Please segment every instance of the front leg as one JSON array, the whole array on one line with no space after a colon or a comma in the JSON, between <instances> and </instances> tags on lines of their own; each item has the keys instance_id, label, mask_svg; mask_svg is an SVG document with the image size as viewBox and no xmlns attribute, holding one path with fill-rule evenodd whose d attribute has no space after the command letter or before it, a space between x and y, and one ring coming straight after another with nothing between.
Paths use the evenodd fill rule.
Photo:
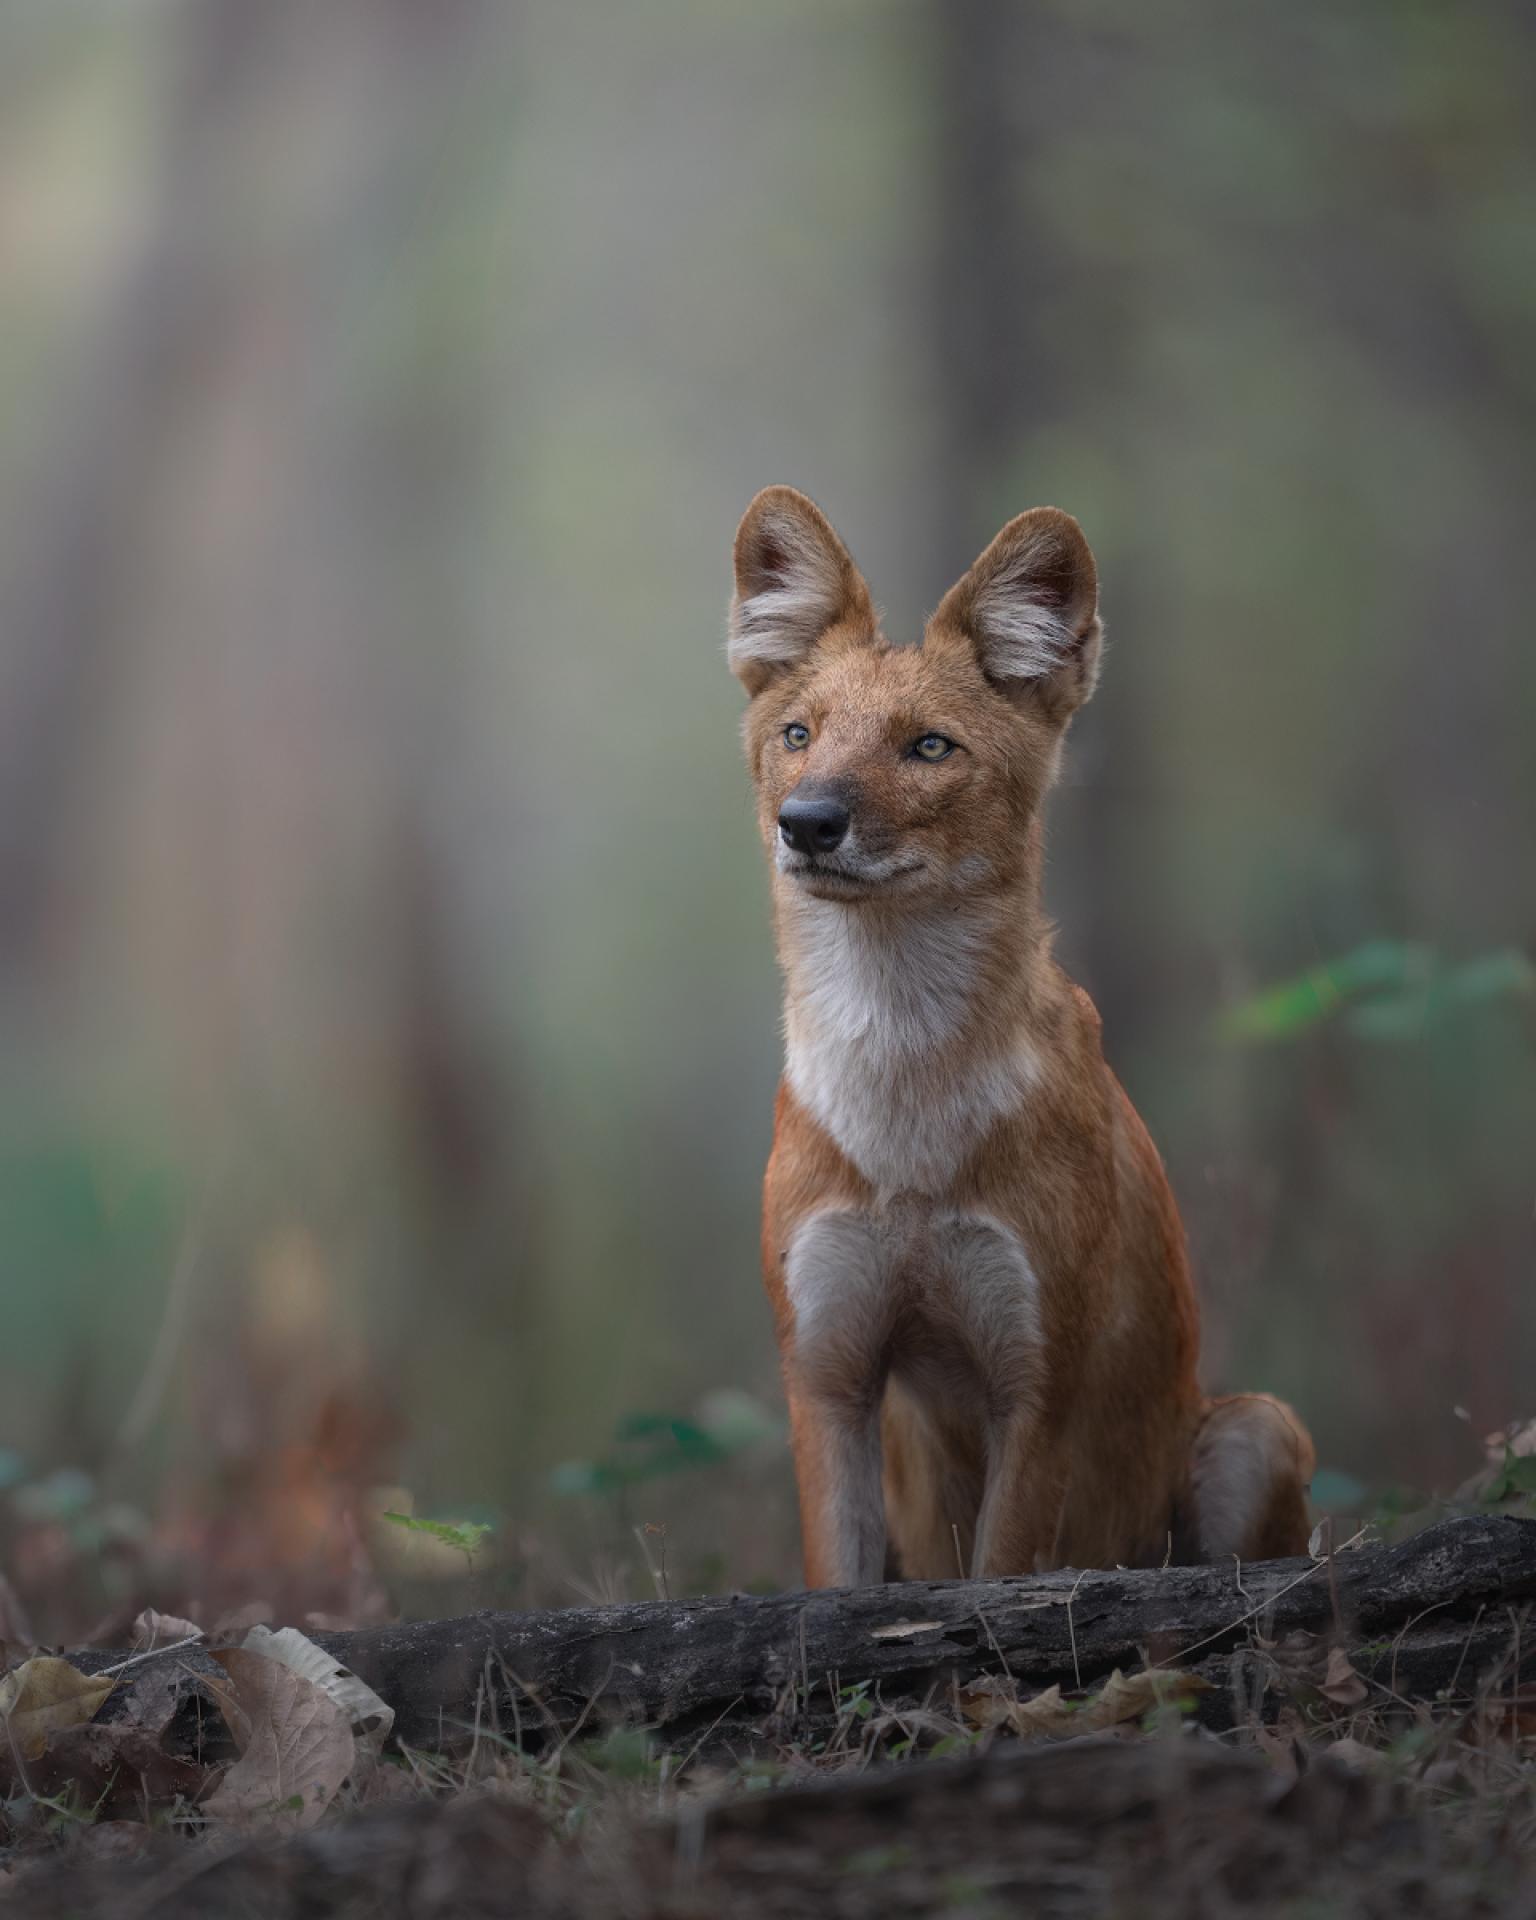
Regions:
<instances>
[{"instance_id":1,"label":"front leg","mask_svg":"<svg viewBox=\"0 0 1536 1920\"><path fill-rule=\"evenodd\" d=\"M886 1527L883 1496L880 1409L890 1349L893 1298L878 1238L868 1217L856 1209L823 1209L805 1216L794 1229L784 1261L784 1312L780 1329L801 1519L806 1581L812 1587L868 1585L884 1579Z\"/></svg>"},{"instance_id":2,"label":"front leg","mask_svg":"<svg viewBox=\"0 0 1536 1920\"><path fill-rule=\"evenodd\" d=\"M1052 1562L1061 1493L1049 1463L1042 1458L1040 1424L1032 1409L995 1418L988 1432L986 1480L970 1570L972 1578L997 1577L1031 1573Z\"/></svg>"},{"instance_id":3,"label":"front leg","mask_svg":"<svg viewBox=\"0 0 1536 1920\"><path fill-rule=\"evenodd\" d=\"M810 1588L861 1586L884 1580L886 1530L882 1485L882 1457L878 1407L854 1404L790 1389L791 1434L800 1508L805 1579Z\"/></svg>"}]
</instances>

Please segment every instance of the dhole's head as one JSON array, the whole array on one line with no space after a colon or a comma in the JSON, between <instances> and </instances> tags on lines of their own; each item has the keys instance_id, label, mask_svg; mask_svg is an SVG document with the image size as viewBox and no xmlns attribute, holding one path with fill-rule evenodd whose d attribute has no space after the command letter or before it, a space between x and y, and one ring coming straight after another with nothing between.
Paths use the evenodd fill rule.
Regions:
<instances>
[{"instance_id":1,"label":"dhole's head","mask_svg":"<svg viewBox=\"0 0 1536 1920\"><path fill-rule=\"evenodd\" d=\"M918 647L892 647L882 638L868 587L830 524L810 499L788 487L771 487L754 498L737 532L728 654L731 666L751 696L745 730L763 834L784 882L818 898L860 902L892 896L959 894L992 890L1021 869L1068 720L1093 690L1101 650L1095 564L1078 522L1055 508L1036 508L1012 520L940 603Z\"/></svg>"}]
</instances>

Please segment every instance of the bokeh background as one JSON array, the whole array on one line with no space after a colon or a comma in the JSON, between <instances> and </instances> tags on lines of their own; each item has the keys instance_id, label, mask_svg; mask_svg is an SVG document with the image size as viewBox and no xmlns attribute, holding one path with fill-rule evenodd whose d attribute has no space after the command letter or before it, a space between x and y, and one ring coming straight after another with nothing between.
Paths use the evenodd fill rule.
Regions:
<instances>
[{"instance_id":1,"label":"bokeh background","mask_svg":"<svg viewBox=\"0 0 1536 1920\"><path fill-rule=\"evenodd\" d=\"M924 613L1008 515L1045 500L1075 511L1098 549L1112 652L1055 803L1048 890L1066 960L1100 1002L1109 1053L1168 1157L1199 1267L1210 1383L1278 1390L1311 1419L1335 1504L1453 1483L1478 1462L1483 1432L1536 1407L1535 873L1536 7L1385 0L1236 9L1213 0L677 0L570 7L555 0L14 0L0 15L0 1571L56 1632L147 1595L224 1603L293 1583L311 1605L356 1612L371 1501L495 1528L469 1586L493 1597L793 1581L796 1550L755 1221L779 1042L765 889L721 644L733 524L759 485L789 479L824 504L872 581L894 637L915 637Z\"/></svg>"}]
</instances>

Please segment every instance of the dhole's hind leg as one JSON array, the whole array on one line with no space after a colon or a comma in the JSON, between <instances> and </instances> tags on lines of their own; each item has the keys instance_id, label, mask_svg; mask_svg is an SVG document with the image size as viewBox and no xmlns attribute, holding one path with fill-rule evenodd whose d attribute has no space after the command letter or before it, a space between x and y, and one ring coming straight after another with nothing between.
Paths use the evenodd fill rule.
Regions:
<instances>
[{"instance_id":1,"label":"dhole's hind leg","mask_svg":"<svg viewBox=\"0 0 1536 1920\"><path fill-rule=\"evenodd\" d=\"M1305 1428L1288 1405L1266 1394L1243 1394L1211 1399L1195 1438L1190 1465L1191 1522L1195 1548L1204 1560L1277 1558L1305 1554L1310 1537L1306 1491L1316 1462L1312 1443Z\"/></svg>"}]
</instances>

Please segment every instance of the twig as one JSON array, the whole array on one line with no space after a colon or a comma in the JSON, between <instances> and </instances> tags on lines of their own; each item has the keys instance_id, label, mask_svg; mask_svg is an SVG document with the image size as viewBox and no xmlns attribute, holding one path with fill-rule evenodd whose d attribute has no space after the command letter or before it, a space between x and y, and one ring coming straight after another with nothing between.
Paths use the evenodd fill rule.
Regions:
<instances>
[{"instance_id":1,"label":"twig","mask_svg":"<svg viewBox=\"0 0 1536 1920\"><path fill-rule=\"evenodd\" d=\"M1077 1592L1088 1569L1084 1569L1079 1575L1066 1600L1066 1615L1074 1672L1075 1688L1080 1691L1082 1687L1082 1682L1073 1614L1073 1604Z\"/></svg>"},{"instance_id":2,"label":"twig","mask_svg":"<svg viewBox=\"0 0 1536 1920\"><path fill-rule=\"evenodd\" d=\"M1281 1597L1313 1576L1324 1563L1320 1561L1311 1564L1298 1575L1241 1616L1172 1656L1174 1661L1182 1661L1194 1652L1242 1626L1273 1605ZM1351 1545L1367 1531L1363 1528L1345 1546Z\"/></svg>"},{"instance_id":3,"label":"twig","mask_svg":"<svg viewBox=\"0 0 1536 1920\"><path fill-rule=\"evenodd\" d=\"M113 1676L145 1660L185 1649L205 1642L206 1635L199 1633L182 1640L147 1649L131 1656L112 1666L98 1670L98 1677ZM178 1663L186 1673L194 1673L192 1669L185 1667L184 1663ZM205 1676L193 1675L200 1679Z\"/></svg>"},{"instance_id":4,"label":"twig","mask_svg":"<svg viewBox=\"0 0 1536 1920\"><path fill-rule=\"evenodd\" d=\"M1440 1611L1455 1604L1454 1600L1448 1599L1431 1605L1421 1610L1406 1621L1394 1638L1392 1646L1391 1681L1392 1690L1396 1692L1398 1683L1397 1666L1398 1655L1402 1641L1414 1626L1433 1612Z\"/></svg>"},{"instance_id":5,"label":"twig","mask_svg":"<svg viewBox=\"0 0 1536 1920\"><path fill-rule=\"evenodd\" d=\"M1473 1638L1486 1608L1486 1603L1482 1603L1479 1607L1466 1637L1455 1669L1446 1690L1448 1696L1453 1694ZM1515 1637L1518 1649L1518 1626ZM1518 1673L1518 1658L1515 1669Z\"/></svg>"},{"instance_id":6,"label":"twig","mask_svg":"<svg viewBox=\"0 0 1536 1920\"><path fill-rule=\"evenodd\" d=\"M993 1648L1010 1683L1015 1684L1013 1675L1007 1659L984 1612L979 1607L977 1612ZM1070 1601L1069 1603L1069 1625L1070 1623Z\"/></svg>"},{"instance_id":7,"label":"twig","mask_svg":"<svg viewBox=\"0 0 1536 1920\"><path fill-rule=\"evenodd\" d=\"M558 1766L565 1752L580 1731L593 1707L605 1691L618 1663L611 1660L600 1687L589 1695L569 1730L560 1741L552 1758L552 1764Z\"/></svg>"},{"instance_id":8,"label":"twig","mask_svg":"<svg viewBox=\"0 0 1536 1920\"><path fill-rule=\"evenodd\" d=\"M632 1531L639 1544L658 1599L670 1604L671 1598L668 1586L665 1561L666 1531L664 1526L657 1527L649 1523L633 1526ZM661 1559L659 1569L651 1554L646 1537L652 1531L661 1535Z\"/></svg>"},{"instance_id":9,"label":"twig","mask_svg":"<svg viewBox=\"0 0 1536 1920\"><path fill-rule=\"evenodd\" d=\"M720 1712L698 1738L679 1763L673 1778L680 1778L686 1769L697 1755L704 1743L730 1712L742 1702L743 1696L738 1693Z\"/></svg>"},{"instance_id":10,"label":"twig","mask_svg":"<svg viewBox=\"0 0 1536 1920\"><path fill-rule=\"evenodd\" d=\"M1330 1514L1325 1520L1326 1560L1331 1608L1336 1642L1342 1644L1345 1637L1337 1580L1335 1544L1333 1534L1333 1518Z\"/></svg>"}]
</instances>

